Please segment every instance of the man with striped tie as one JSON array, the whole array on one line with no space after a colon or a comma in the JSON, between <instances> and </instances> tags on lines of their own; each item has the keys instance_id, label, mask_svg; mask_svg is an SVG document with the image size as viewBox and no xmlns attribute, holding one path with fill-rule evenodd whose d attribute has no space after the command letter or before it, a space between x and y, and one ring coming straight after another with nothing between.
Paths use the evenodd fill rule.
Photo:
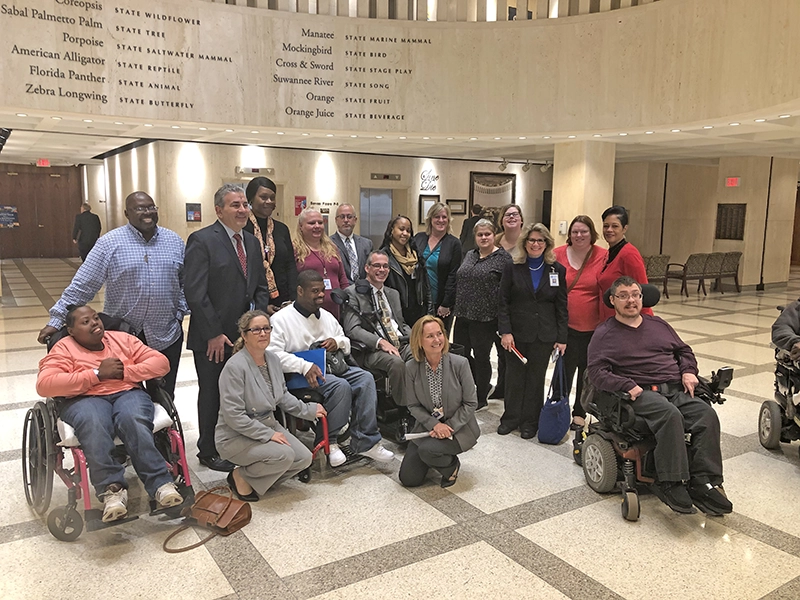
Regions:
<instances>
[{"instance_id":1,"label":"man with striped tie","mask_svg":"<svg viewBox=\"0 0 800 600\"><path fill-rule=\"evenodd\" d=\"M365 276L365 266L368 254L373 250L373 244L370 239L353 233L356 224L358 219L352 204L342 204L337 208L335 217L337 232L330 237L339 250L348 279L351 284Z\"/></svg>"}]
</instances>

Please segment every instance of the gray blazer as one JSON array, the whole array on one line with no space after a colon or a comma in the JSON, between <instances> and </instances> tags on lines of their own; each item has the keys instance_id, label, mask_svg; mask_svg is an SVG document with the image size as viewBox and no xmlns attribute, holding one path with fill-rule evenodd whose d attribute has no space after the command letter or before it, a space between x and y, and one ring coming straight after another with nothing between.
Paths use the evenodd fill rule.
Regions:
<instances>
[{"instance_id":1,"label":"gray blazer","mask_svg":"<svg viewBox=\"0 0 800 600\"><path fill-rule=\"evenodd\" d=\"M359 262L359 270L358 277L363 279L366 275L364 267L365 267L369 253L373 250L373 242L368 238L358 235L353 234L353 240L357 257ZM330 236L332 240L338 249L346 275L352 285L350 260L345 247L344 241L337 231Z\"/></svg>"},{"instance_id":2,"label":"gray blazer","mask_svg":"<svg viewBox=\"0 0 800 600\"><path fill-rule=\"evenodd\" d=\"M443 363L442 400L446 424L454 430L454 437L463 452L474 446L481 433L475 415L477 404L477 393L468 360L464 357L447 353L442 356ZM425 363L412 359L406 362L406 397L409 411L416 421L413 433L431 431L439 421L432 416L433 404L430 395Z\"/></svg>"},{"instance_id":3,"label":"gray blazer","mask_svg":"<svg viewBox=\"0 0 800 600\"><path fill-rule=\"evenodd\" d=\"M317 403L304 403L287 391L280 361L272 352L264 351L276 397L271 394L267 385L253 359L246 350L242 350L231 357L224 367L219 379L220 401L220 409L215 432L215 440L217 449L227 456L232 456L248 448L255 441L267 443L275 432L276 420L273 413L276 407L281 407L285 412L306 420L314 420L317 408Z\"/></svg>"},{"instance_id":4,"label":"gray blazer","mask_svg":"<svg viewBox=\"0 0 800 600\"><path fill-rule=\"evenodd\" d=\"M369 323L374 324L375 330L361 320L352 310L343 309L342 316L343 328L347 337L361 342L370 350L376 350L379 339L384 338L380 324L379 309L374 305L371 284L366 280L359 280L356 284L348 287L345 291L349 299L349 305L361 312ZM398 325L401 337L410 336L411 328L403 319L402 307L398 291L384 285L383 292L388 302L394 320ZM380 337L375 331L381 332Z\"/></svg>"}]
</instances>

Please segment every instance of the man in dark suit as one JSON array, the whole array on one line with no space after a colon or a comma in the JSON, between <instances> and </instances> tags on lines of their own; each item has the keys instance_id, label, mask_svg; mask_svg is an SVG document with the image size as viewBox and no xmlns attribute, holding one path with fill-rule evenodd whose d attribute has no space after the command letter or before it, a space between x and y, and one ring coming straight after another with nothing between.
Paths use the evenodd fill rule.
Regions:
<instances>
[{"instance_id":1,"label":"man in dark suit","mask_svg":"<svg viewBox=\"0 0 800 600\"><path fill-rule=\"evenodd\" d=\"M255 237L242 229L248 220L249 208L244 191L240 186L225 183L213 196L218 221L190 235L187 242L185 260L185 292L191 315L188 333L187 347L193 351L199 386L198 409L199 438L198 445L200 463L210 468L221 471L232 471L235 466L217 455L214 438L219 409L218 379L238 336L237 321L242 314L252 308L266 310L269 302L269 293L259 245Z\"/></svg>"},{"instance_id":2,"label":"man in dark suit","mask_svg":"<svg viewBox=\"0 0 800 600\"><path fill-rule=\"evenodd\" d=\"M343 328L347 337L366 345L364 367L369 370L376 370L388 377L394 401L400 405L405 405L405 361L411 358L411 352L408 344L411 328L404 322L399 292L384 285L389 273L389 264L388 255L383 251L374 251L369 254L365 268L367 279L360 280L345 290L349 300L349 305L361 313L360 317L352 310L344 310L343 315Z\"/></svg>"},{"instance_id":3,"label":"man in dark suit","mask_svg":"<svg viewBox=\"0 0 800 600\"><path fill-rule=\"evenodd\" d=\"M478 220L480 220L483 207L479 204L473 204L471 211L471 216L467 219L463 223L460 235L460 240L462 247L462 256L465 256L468 251L473 249L476 247L475 242L474 227Z\"/></svg>"},{"instance_id":4,"label":"man in dark suit","mask_svg":"<svg viewBox=\"0 0 800 600\"><path fill-rule=\"evenodd\" d=\"M100 236L101 230L101 225L99 217L95 214L91 212L91 206L87 203L83 203L81 212L75 218L72 236L73 240L78 246L80 256L82 261L85 261L88 254L94 246Z\"/></svg>"},{"instance_id":5,"label":"man in dark suit","mask_svg":"<svg viewBox=\"0 0 800 600\"><path fill-rule=\"evenodd\" d=\"M365 277L365 265L369 254L373 248L373 242L368 238L353 234L354 227L358 219L353 206L349 204L342 204L337 208L335 217L337 228L337 233L331 235L331 239L339 250L348 279L351 284L360 279Z\"/></svg>"}]
</instances>

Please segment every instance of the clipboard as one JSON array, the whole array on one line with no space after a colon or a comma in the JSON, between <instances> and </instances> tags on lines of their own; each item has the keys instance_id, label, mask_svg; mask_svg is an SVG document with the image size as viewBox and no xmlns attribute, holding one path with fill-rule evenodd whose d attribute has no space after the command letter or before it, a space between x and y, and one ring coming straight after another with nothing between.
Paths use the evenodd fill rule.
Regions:
<instances>
[{"instance_id":1,"label":"clipboard","mask_svg":"<svg viewBox=\"0 0 800 600\"><path fill-rule=\"evenodd\" d=\"M312 363L319 367L322 373L326 373L326 352L324 348L291 353L299 358ZM286 384L287 389L291 390L309 388L309 383L305 376L300 373L287 374ZM318 380L320 386L323 382Z\"/></svg>"}]
</instances>

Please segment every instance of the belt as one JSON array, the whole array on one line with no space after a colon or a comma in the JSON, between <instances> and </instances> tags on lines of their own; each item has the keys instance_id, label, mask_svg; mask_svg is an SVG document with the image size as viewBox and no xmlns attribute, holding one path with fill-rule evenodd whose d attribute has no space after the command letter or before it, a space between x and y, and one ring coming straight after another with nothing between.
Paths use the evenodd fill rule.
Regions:
<instances>
[{"instance_id":1,"label":"belt","mask_svg":"<svg viewBox=\"0 0 800 600\"><path fill-rule=\"evenodd\" d=\"M641 386L643 389L657 392L666 396L683 391L683 383L679 381L677 382L668 382L660 384L653 384Z\"/></svg>"}]
</instances>

